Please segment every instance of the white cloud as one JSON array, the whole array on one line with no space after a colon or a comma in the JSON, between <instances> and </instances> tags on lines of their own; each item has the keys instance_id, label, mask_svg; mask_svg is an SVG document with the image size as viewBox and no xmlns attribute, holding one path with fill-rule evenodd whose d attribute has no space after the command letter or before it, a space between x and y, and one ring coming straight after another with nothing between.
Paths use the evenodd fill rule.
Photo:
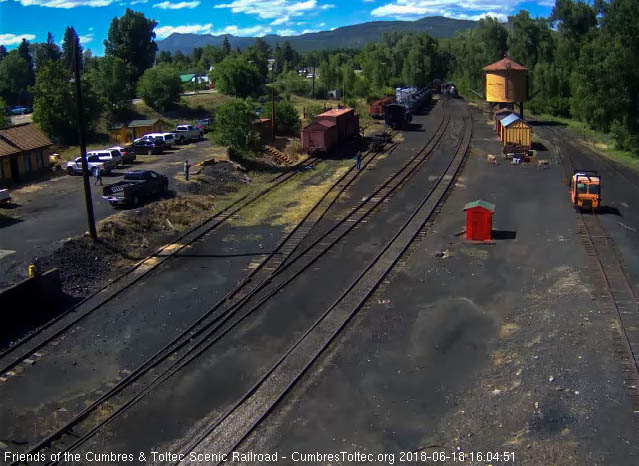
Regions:
<instances>
[{"instance_id":1,"label":"white cloud","mask_svg":"<svg viewBox=\"0 0 639 466\"><path fill-rule=\"evenodd\" d=\"M225 28L212 33L215 35L230 34L236 36L254 36L259 37L263 36L272 32L272 27L258 25L253 27L241 28L235 25L225 26Z\"/></svg>"},{"instance_id":2,"label":"white cloud","mask_svg":"<svg viewBox=\"0 0 639 466\"><path fill-rule=\"evenodd\" d=\"M310 29L307 29L303 30L301 34L303 34L316 33L320 31L316 30Z\"/></svg>"},{"instance_id":3,"label":"white cloud","mask_svg":"<svg viewBox=\"0 0 639 466\"><path fill-rule=\"evenodd\" d=\"M131 1L130 5L143 4L145 4L149 2L149 0L134 0L132 1Z\"/></svg>"},{"instance_id":4,"label":"white cloud","mask_svg":"<svg viewBox=\"0 0 639 466\"><path fill-rule=\"evenodd\" d=\"M93 33L91 33L84 35L80 35L79 38L81 44L84 44L92 42L94 37Z\"/></svg>"},{"instance_id":5,"label":"white cloud","mask_svg":"<svg viewBox=\"0 0 639 466\"><path fill-rule=\"evenodd\" d=\"M241 13L255 15L263 19L273 19L285 16L292 17L304 15L307 12L318 9L327 9L335 5L318 5L316 0L307 0L299 2L288 0L234 0L230 3L215 5L214 8L225 8L229 9L234 13Z\"/></svg>"},{"instance_id":6,"label":"white cloud","mask_svg":"<svg viewBox=\"0 0 639 466\"><path fill-rule=\"evenodd\" d=\"M16 0L24 6L38 6L54 8L58 8L69 9L82 6L97 7L101 7L111 5L115 0Z\"/></svg>"},{"instance_id":7,"label":"white cloud","mask_svg":"<svg viewBox=\"0 0 639 466\"><path fill-rule=\"evenodd\" d=\"M296 34L298 33L294 30L290 29L285 29L281 30L278 30L277 33L278 35L283 36L291 36Z\"/></svg>"},{"instance_id":8,"label":"white cloud","mask_svg":"<svg viewBox=\"0 0 639 466\"><path fill-rule=\"evenodd\" d=\"M375 8L371 11L371 15L377 17L383 17L399 19L415 19L428 15L439 15L452 18L465 19L479 19L489 15L497 18L501 20L505 20L508 14L513 12L515 6L519 4L522 0L504 0L500 2L493 0L397 0Z\"/></svg>"},{"instance_id":9,"label":"white cloud","mask_svg":"<svg viewBox=\"0 0 639 466\"><path fill-rule=\"evenodd\" d=\"M178 33L185 34L189 33L194 34L211 34L213 31L213 26L210 22L206 24L196 24L177 26L166 26L156 27L154 30L158 39L163 39L169 36L174 33Z\"/></svg>"},{"instance_id":10,"label":"white cloud","mask_svg":"<svg viewBox=\"0 0 639 466\"><path fill-rule=\"evenodd\" d=\"M335 7L335 5L333 4L325 4L319 7L321 10L325 10L330 9Z\"/></svg>"},{"instance_id":11,"label":"white cloud","mask_svg":"<svg viewBox=\"0 0 639 466\"><path fill-rule=\"evenodd\" d=\"M324 22L321 23L316 26L318 27L322 27L326 26L326 23Z\"/></svg>"},{"instance_id":12,"label":"white cloud","mask_svg":"<svg viewBox=\"0 0 639 466\"><path fill-rule=\"evenodd\" d=\"M10 45L19 44L23 38L29 41L35 40L36 36L32 34L0 34L0 45Z\"/></svg>"},{"instance_id":13,"label":"white cloud","mask_svg":"<svg viewBox=\"0 0 639 466\"><path fill-rule=\"evenodd\" d=\"M94 29L94 27L89 27L88 29L89 31L93 31Z\"/></svg>"},{"instance_id":14,"label":"white cloud","mask_svg":"<svg viewBox=\"0 0 639 466\"><path fill-rule=\"evenodd\" d=\"M270 25L280 25L288 23L290 20L290 16L286 15L287 16L283 16L276 19L271 22Z\"/></svg>"},{"instance_id":15,"label":"white cloud","mask_svg":"<svg viewBox=\"0 0 639 466\"><path fill-rule=\"evenodd\" d=\"M171 3L170 1L166 1L153 5L153 8L157 8L167 10L190 9L195 8L200 5L200 1L196 0L197 1L187 1L175 3Z\"/></svg>"}]
</instances>

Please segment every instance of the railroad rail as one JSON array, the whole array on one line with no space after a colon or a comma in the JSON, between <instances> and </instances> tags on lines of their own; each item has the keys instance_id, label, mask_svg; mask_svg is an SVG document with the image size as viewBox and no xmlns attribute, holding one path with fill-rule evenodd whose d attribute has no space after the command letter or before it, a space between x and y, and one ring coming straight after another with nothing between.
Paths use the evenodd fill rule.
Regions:
<instances>
[{"instance_id":1,"label":"railroad rail","mask_svg":"<svg viewBox=\"0 0 639 466\"><path fill-rule=\"evenodd\" d=\"M465 159L472 134L472 122L470 118L464 118L464 134L454 155L431 189L425 196L417 208L375 257L342 294L252 387L217 421L188 444L180 453L186 457L198 447L224 455L237 450L238 446L250 435L259 424L278 404L329 346L373 294L408 251L412 243L417 239L454 183ZM173 464L192 464L187 460Z\"/></svg>"},{"instance_id":2,"label":"railroad rail","mask_svg":"<svg viewBox=\"0 0 639 466\"><path fill-rule=\"evenodd\" d=\"M621 357L625 364L624 373L624 381L629 390L632 402L634 414L639 415L639 344L639 300L635 292L611 237L606 231L599 218L594 212L586 212L576 209L577 233L583 243L588 256L593 260L595 273L600 275L603 285L603 291L599 296L604 306L613 312L617 319L622 346L626 357ZM574 160L570 153L563 152L557 143L554 148L556 154L559 158L565 177L569 179L574 169ZM615 166L607 162L613 169L618 170ZM559 136L553 128L552 133Z\"/></svg>"},{"instance_id":3,"label":"railroad rail","mask_svg":"<svg viewBox=\"0 0 639 466\"><path fill-rule=\"evenodd\" d=\"M357 174L351 170L352 177L342 178L316 205L321 207L312 209L305 218L278 246L279 251L285 251L282 259L274 253L261 264L269 264L261 269L261 283L256 274L248 278L242 284L259 283L256 287L242 286L230 293L204 316L177 338L118 384L74 419L29 449L29 454L41 451L70 451L85 442L106 424L112 421L131 406L149 393L157 386L197 357L267 300L294 277L270 292L245 314L223 329L222 325L228 321L235 311L245 305L256 292L271 284L275 276L279 275L320 243L321 237L311 246L295 255L295 259L282 267L283 261L295 251L294 245L303 237L305 232L316 223L349 185ZM444 116L437 131L423 148L404 165L403 169L390 178L374 192L379 193L385 190L384 197L373 201L371 196L365 201L360 202L351 212L354 216L367 204L380 204L395 190L388 188L395 179L393 186L398 187L421 166L430 152L444 135L448 121ZM348 224L348 231L341 231L338 240L355 227L373 209L369 210L355 222L348 222L348 215L339 224ZM111 408L113 414L106 419L99 419L100 407L106 404ZM316 257L293 276L298 275L315 261ZM363 167L367 166L372 159L363 158ZM324 253L329 248L322 246ZM271 272L265 278L265 272ZM395 150L395 143L390 150Z\"/></svg>"},{"instance_id":4,"label":"railroad rail","mask_svg":"<svg viewBox=\"0 0 639 466\"><path fill-rule=\"evenodd\" d=\"M260 264L232 290L210 309L173 340L133 371L127 371L127 375L122 380L84 410L72 420L65 425L64 430L70 429L83 421L89 421L90 416L98 412L100 406L113 401L113 397L125 388L134 385L134 390L144 386L143 375L155 376L158 371L157 364L162 361L167 362L166 354L171 354L175 357L176 352L192 341L211 323L205 319L212 317L214 312L226 307L232 307L243 294L249 293L251 287L264 281L271 272L279 267L289 254L293 253L297 244L305 235L315 222L320 221L328 210L355 180L360 172L353 166L336 181L296 226ZM388 151L367 151L362 158L362 168L368 167L381 152L391 152L399 145L395 143L390 146ZM177 250L174 255L179 256Z\"/></svg>"},{"instance_id":5,"label":"railroad rail","mask_svg":"<svg viewBox=\"0 0 639 466\"><path fill-rule=\"evenodd\" d=\"M266 188L256 193L249 193L239 198L217 213L182 234L172 242L159 248L152 254L141 260L128 270L75 305L71 308L45 324L7 349L0 353L0 374L5 373L28 358L67 331L113 298L139 281L150 272L166 261L203 236L233 218L242 210L297 175L298 171L292 170L281 174L272 179ZM298 164L296 168L310 165L314 167L321 159L309 157ZM88 307L75 316L75 313L83 307ZM116 288L116 284L121 286Z\"/></svg>"}]
</instances>

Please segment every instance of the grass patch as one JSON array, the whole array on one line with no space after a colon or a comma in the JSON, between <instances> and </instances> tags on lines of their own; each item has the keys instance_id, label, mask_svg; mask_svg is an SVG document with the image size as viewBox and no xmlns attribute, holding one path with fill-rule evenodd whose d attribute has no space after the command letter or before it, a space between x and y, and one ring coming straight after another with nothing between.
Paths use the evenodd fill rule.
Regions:
<instances>
[{"instance_id":1,"label":"grass patch","mask_svg":"<svg viewBox=\"0 0 639 466\"><path fill-rule=\"evenodd\" d=\"M234 225L248 227L267 223L273 225L282 226L288 231L292 229L307 213L311 208L340 176L344 174L352 164L351 159L335 162L326 162L323 167L307 172L277 188L264 198L259 200L244 210L242 216L234 221ZM307 183L308 177L320 178L317 182Z\"/></svg>"},{"instance_id":2,"label":"grass patch","mask_svg":"<svg viewBox=\"0 0 639 466\"><path fill-rule=\"evenodd\" d=\"M639 158L627 151L620 150L615 148L614 137L610 134L604 133L591 129L585 123L572 119L554 116L546 114L533 115L540 120L557 122L565 125L571 135L580 143L595 151L605 157L639 173Z\"/></svg>"}]
</instances>

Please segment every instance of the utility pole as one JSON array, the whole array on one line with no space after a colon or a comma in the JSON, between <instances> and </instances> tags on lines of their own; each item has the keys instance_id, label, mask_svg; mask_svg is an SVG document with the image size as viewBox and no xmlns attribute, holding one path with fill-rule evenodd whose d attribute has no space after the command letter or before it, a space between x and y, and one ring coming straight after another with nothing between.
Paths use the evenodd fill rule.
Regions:
<instances>
[{"instance_id":1,"label":"utility pole","mask_svg":"<svg viewBox=\"0 0 639 466\"><path fill-rule=\"evenodd\" d=\"M316 69L315 65L313 65L313 69L312 86L312 98L315 99L315 77Z\"/></svg>"},{"instance_id":2,"label":"utility pole","mask_svg":"<svg viewBox=\"0 0 639 466\"><path fill-rule=\"evenodd\" d=\"M272 119L271 117L272 125L272 143L275 139L275 107L274 92L274 88L275 87L271 86L272 94Z\"/></svg>"},{"instance_id":3,"label":"utility pole","mask_svg":"<svg viewBox=\"0 0 639 466\"><path fill-rule=\"evenodd\" d=\"M93 208L90 186L88 165L86 153L86 132L82 101L80 73L80 58L77 40L73 44L73 60L74 76L76 92L77 118L78 118L81 156L82 162L82 170L85 200L87 213L89 232L92 239L97 241L97 233Z\"/></svg>"}]
</instances>

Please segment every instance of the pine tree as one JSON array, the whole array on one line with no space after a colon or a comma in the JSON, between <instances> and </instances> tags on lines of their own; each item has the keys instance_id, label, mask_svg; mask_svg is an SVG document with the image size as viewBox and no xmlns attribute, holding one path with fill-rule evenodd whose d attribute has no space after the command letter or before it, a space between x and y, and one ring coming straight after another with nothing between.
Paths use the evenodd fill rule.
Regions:
<instances>
[{"instance_id":1,"label":"pine tree","mask_svg":"<svg viewBox=\"0 0 639 466\"><path fill-rule=\"evenodd\" d=\"M67 27L64 36L62 44L62 58L65 63L67 69L70 70L73 68L74 52L74 42L78 48L79 56L82 57L82 48L80 44L79 38L76 32L73 27ZM79 64L82 66L82 63Z\"/></svg>"},{"instance_id":2,"label":"pine tree","mask_svg":"<svg viewBox=\"0 0 639 466\"><path fill-rule=\"evenodd\" d=\"M226 56L230 55L231 51L231 46L227 36L225 36L222 45L222 49L225 56Z\"/></svg>"}]
</instances>

